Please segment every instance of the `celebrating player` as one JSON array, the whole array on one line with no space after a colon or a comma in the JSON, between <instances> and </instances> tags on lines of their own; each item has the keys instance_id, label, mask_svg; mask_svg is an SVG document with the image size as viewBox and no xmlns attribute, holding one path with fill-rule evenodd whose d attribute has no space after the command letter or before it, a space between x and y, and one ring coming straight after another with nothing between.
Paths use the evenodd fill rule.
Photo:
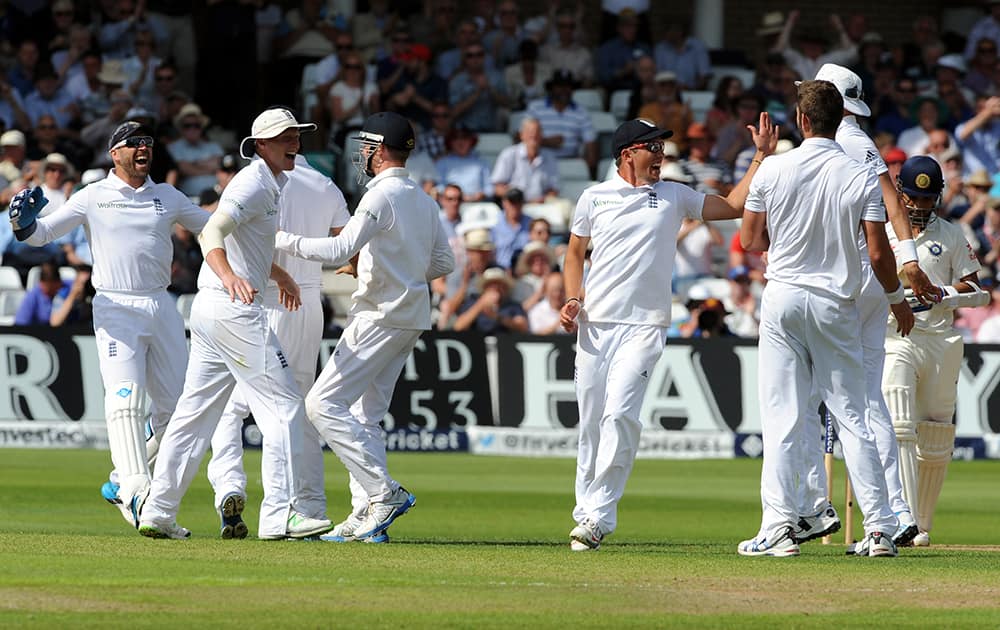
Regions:
<instances>
[{"instance_id":1,"label":"celebrating player","mask_svg":"<svg viewBox=\"0 0 1000 630\"><path fill-rule=\"evenodd\" d=\"M295 256L340 265L360 252L357 271L359 282L348 324L335 350L306 399L309 418L351 474L352 513L322 540L337 542L378 539L396 518L410 509L416 498L389 475L384 440L379 423L387 412L395 384L422 331L431 329L428 283L454 270L454 257L440 221L438 205L410 179L404 165L415 142L411 124L397 113L381 112L368 117L359 135L361 146L355 160L360 172L372 178L356 211L339 236L331 238L304 238L279 231L275 246Z\"/></svg>"},{"instance_id":2,"label":"celebrating player","mask_svg":"<svg viewBox=\"0 0 1000 630\"><path fill-rule=\"evenodd\" d=\"M297 509L298 465L303 447L304 404L293 372L267 320L267 316L258 296L269 276L277 281L283 306L293 310L300 305L298 287L283 269L272 263L281 190L289 179L283 172L294 169L300 130L315 130L313 123L300 124L286 108L269 108L253 121L252 134L241 142L241 153L245 158L248 146L260 157L238 173L225 188L218 207L205 226L200 239L205 258L198 280L199 289L191 308L191 357L185 378L184 390L162 440L149 495L141 510L139 532L154 538L188 538L191 532L175 523L182 497L194 477L225 406L237 383L248 404L263 435L262 475L264 490L258 533L262 539L302 538L325 532L332 526L328 520L310 518Z\"/></svg>"},{"instance_id":3,"label":"celebrating player","mask_svg":"<svg viewBox=\"0 0 1000 630\"><path fill-rule=\"evenodd\" d=\"M702 194L680 184L659 181L664 140L673 134L642 118L620 124L613 137L613 154L617 167L617 177L586 189L578 201L563 271L568 299L560 311L560 321L567 331L579 330L576 359L576 389L580 419L580 432L573 516L577 524L570 533L571 549L579 551L596 550L617 525L617 508L635 458L641 430L639 412L650 374L662 353L670 323L671 279L677 236L683 217L701 220L722 220L740 217L751 179L764 158L773 152L779 136L767 113L760 116L759 130L749 126L757 152L745 177L726 198ZM585 290L583 284L584 257L591 241L593 249Z\"/></svg>"},{"instance_id":4,"label":"celebrating player","mask_svg":"<svg viewBox=\"0 0 1000 630\"><path fill-rule=\"evenodd\" d=\"M105 499L117 506L132 527L137 527L140 502L150 487L150 461L156 454L156 436L161 434L173 411L183 383L186 360L186 343L183 321L166 289L170 282L173 225L177 223L198 234L211 216L169 184L156 184L149 178L153 142L152 131L136 122L124 122L114 131L107 146L114 166L105 179L82 189L48 217L37 218L47 201L39 188L19 192L10 204L10 219L17 239L36 246L46 244L84 224L94 259L92 281L97 293L93 301L94 328L105 395L105 415L114 471L102 490Z\"/></svg>"},{"instance_id":5,"label":"celebrating player","mask_svg":"<svg viewBox=\"0 0 1000 630\"><path fill-rule=\"evenodd\" d=\"M895 327L891 318L885 343L886 361L882 384L899 444L899 466L904 494L915 515L919 531L912 544L927 547L934 512L953 450L955 426L952 422L956 403L957 385L964 347L961 335L952 328L955 308L982 306L989 303L989 294L979 286L977 258L958 226L938 218L937 212L944 185L942 170L934 158L917 156L905 161L896 183L908 212L920 257L920 264L943 293L941 302L930 307L920 305L908 290L907 298L917 311L914 329L908 337L892 333ZM899 240L891 229L888 237L895 248Z\"/></svg>"},{"instance_id":6,"label":"celebrating player","mask_svg":"<svg viewBox=\"0 0 1000 630\"><path fill-rule=\"evenodd\" d=\"M914 325L884 232L885 215L877 176L873 170L847 156L833 138L842 119L844 100L835 86L827 81L803 81L798 87L797 123L805 138L801 147L767 160L752 183L740 234L745 249L769 252L768 283L762 297L759 355L759 378L763 447L761 494L763 512L759 535L738 545L740 555L792 556L800 553L793 529L799 518L798 482L804 458L816 436L808 424L813 386L836 418L851 481L863 512L866 536L857 553L872 556L897 555L891 536L898 522L888 503L885 476L874 441L865 421L866 396L857 299L862 289L861 256L857 244L858 225L863 225L875 274L886 293L903 335Z\"/></svg>"}]
</instances>

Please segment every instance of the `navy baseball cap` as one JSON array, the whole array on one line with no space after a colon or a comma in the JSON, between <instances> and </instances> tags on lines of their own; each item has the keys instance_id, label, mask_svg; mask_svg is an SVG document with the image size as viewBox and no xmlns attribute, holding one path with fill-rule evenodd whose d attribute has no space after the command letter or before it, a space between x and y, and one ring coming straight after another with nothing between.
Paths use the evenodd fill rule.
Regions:
<instances>
[{"instance_id":1,"label":"navy baseball cap","mask_svg":"<svg viewBox=\"0 0 1000 630\"><path fill-rule=\"evenodd\" d=\"M613 157L617 158L625 148L638 143L658 139L666 139L674 135L672 131L658 128L656 124L646 119L639 118L624 122L618 127L613 136L612 143Z\"/></svg>"},{"instance_id":2,"label":"navy baseball cap","mask_svg":"<svg viewBox=\"0 0 1000 630\"><path fill-rule=\"evenodd\" d=\"M393 112L378 112L368 117L356 139L383 144L391 148L409 151L415 148L415 134L409 121L404 117Z\"/></svg>"},{"instance_id":3,"label":"navy baseball cap","mask_svg":"<svg viewBox=\"0 0 1000 630\"><path fill-rule=\"evenodd\" d=\"M935 159L927 156L915 156L905 160L897 179L899 183L901 190L912 197L936 197L941 194L944 186L943 174L941 168Z\"/></svg>"},{"instance_id":4,"label":"navy baseball cap","mask_svg":"<svg viewBox=\"0 0 1000 630\"><path fill-rule=\"evenodd\" d=\"M127 121L117 127L111 136L108 145L109 151L117 145L128 138L135 136L153 136L152 130L144 124L134 121Z\"/></svg>"}]
</instances>

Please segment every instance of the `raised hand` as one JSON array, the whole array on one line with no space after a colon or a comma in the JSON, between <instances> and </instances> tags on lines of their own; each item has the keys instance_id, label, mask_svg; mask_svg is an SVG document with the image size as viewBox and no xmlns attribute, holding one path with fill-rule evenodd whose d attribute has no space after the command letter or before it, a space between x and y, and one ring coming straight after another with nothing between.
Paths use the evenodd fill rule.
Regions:
<instances>
[{"instance_id":1,"label":"raised hand","mask_svg":"<svg viewBox=\"0 0 1000 630\"><path fill-rule=\"evenodd\" d=\"M34 224L42 209L47 205L48 201L44 196L40 187L32 189L26 188L17 193L12 199L9 208L9 219L14 230L19 231L27 228Z\"/></svg>"},{"instance_id":2,"label":"raised hand","mask_svg":"<svg viewBox=\"0 0 1000 630\"><path fill-rule=\"evenodd\" d=\"M775 125L768 112L764 111L760 115L758 128L747 124L747 128L751 133L754 145L760 151L766 155L770 155L775 152L780 132L780 127Z\"/></svg>"}]
</instances>

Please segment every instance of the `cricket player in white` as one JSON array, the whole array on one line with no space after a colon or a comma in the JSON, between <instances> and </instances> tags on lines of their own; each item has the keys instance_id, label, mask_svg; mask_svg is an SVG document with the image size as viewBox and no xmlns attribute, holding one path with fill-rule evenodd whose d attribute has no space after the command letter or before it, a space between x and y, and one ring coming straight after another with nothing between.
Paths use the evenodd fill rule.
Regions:
<instances>
[{"instance_id":1,"label":"cricket player in white","mask_svg":"<svg viewBox=\"0 0 1000 630\"><path fill-rule=\"evenodd\" d=\"M258 533L262 539L303 538L329 530L330 521L310 518L297 509L298 461L302 454L304 406L294 375L269 324L258 294L271 276L278 282L283 306L293 309L299 306L298 286L273 260L281 191L289 179L283 172L294 169L301 129L315 130L315 124L299 124L287 109L275 108L264 111L253 121L252 134L241 142L242 155L250 143L260 158L241 170L228 185L200 238L205 258L198 280L199 291L193 303L191 317L191 356L180 401L163 437L150 491L140 514L139 533L152 538L188 538L191 533L175 522L182 497L196 474L213 433L236 384L240 385L263 436L262 474L264 489Z\"/></svg>"},{"instance_id":2,"label":"cricket player in white","mask_svg":"<svg viewBox=\"0 0 1000 630\"><path fill-rule=\"evenodd\" d=\"M866 421L874 435L884 470L890 504L899 521L897 529L892 532L896 546L908 543L919 533L909 505L904 498L899 471L897 442L889 412L882 394L881 384L885 355L886 320L889 310L884 291L872 271L866 236L859 230L858 239L862 269L862 288L857 300L861 322L861 340L867 392L866 405ZM907 230L902 238L911 240L910 222L899 201L898 193L878 150L869 136L859 127L855 116L870 116L871 112L863 97L861 78L849 69L833 64L824 64L814 79L829 81L836 86L844 100L844 115L836 133L835 140L849 157L874 169L878 177L882 196L891 224ZM827 515L831 508L825 495L826 477L823 459L822 440L818 437L813 451L808 455L803 469L808 470L801 509L802 518L796 526L795 537L800 542L823 536L839 527L839 519ZM912 275L926 276L916 262L916 250L910 243L894 247L901 258L914 257L899 263ZM934 301L941 298L934 292L930 295Z\"/></svg>"},{"instance_id":3,"label":"cricket player in white","mask_svg":"<svg viewBox=\"0 0 1000 630\"><path fill-rule=\"evenodd\" d=\"M664 140L673 134L642 118L624 122L615 132L612 143L618 175L584 190L576 207L564 267L567 300L560 312L560 322L568 332L579 330L575 366L580 431L573 516L577 524L569 534L573 551L597 550L605 536L617 529L617 508L636 455L641 429L640 410L650 374L662 354L670 324L671 281L677 236L683 218L721 220L740 217L751 179L764 158L773 152L779 136L767 113L760 116L759 129L748 127L758 150L747 174L726 198L699 193L682 184L659 181ZM593 243L590 269L583 285L584 259L589 243Z\"/></svg>"},{"instance_id":4,"label":"cricket player in white","mask_svg":"<svg viewBox=\"0 0 1000 630\"><path fill-rule=\"evenodd\" d=\"M977 257L958 226L938 218L937 210L944 184L941 168L933 158L917 155L904 163L897 182L914 233L921 264L932 281L941 288L942 300L929 308L908 297L916 312L916 322L911 335L904 337L894 333L895 323L890 317L885 343L886 361L882 386L899 443L900 469L905 497L913 509L920 531L912 541L915 546L929 546L933 515L954 446L955 426L952 422L956 403L957 385L964 347L962 337L953 327L954 310L959 307L983 306L989 304L989 294L980 288L978 274L980 267ZM888 238L895 247L899 241L891 229Z\"/></svg>"},{"instance_id":5,"label":"cricket player in white","mask_svg":"<svg viewBox=\"0 0 1000 630\"><path fill-rule=\"evenodd\" d=\"M118 506L127 522L137 527L139 499L149 490L151 458L155 456L155 436L161 434L173 411L182 387L187 357L184 324L168 291L173 248L171 237L175 222L198 234L211 216L170 185L154 183L149 177L153 142L152 131L135 122L125 122L112 133L108 148L114 167L106 178L79 191L51 215L35 220L45 203L40 188L18 192L11 204L10 218L18 239L37 246L49 243L83 224L94 258L92 281L97 291L93 304L94 326L102 379L105 390L105 413L114 471L102 491L106 500Z\"/></svg>"},{"instance_id":6,"label":"cricket player in white","mask_svg":"<svg viewBox=\"0 0 1000 630\"><path fill-rule=\"evenodd\" d=\"M454 270L454 257L439 218L439 206L409 177L404 164L414 145L414 133L407 119L389 111L370 115L358 136L361 142L356 163L371 179L356 211L339 236L331 238L307 238L279 232L275 247L299 257L340 265L358 253L358 285L347 326L333 354L306 398L308 417L351 474L352 514L321 540L337 542L372 539L384 533L395 518L405 513L415 502L415 497L395 481L388 472L384 438L379 423L388 409L396 381L422 331L431 329L429 282Z\"/></svg>"},{"instance_id":7,"label":"cricket player in white","mask_svg":"<svg viewBox=\"0 0 1000 630\"><path fill-rule=\"evenodd\" d=\"M297 311L290 311L281 304L277 282L270 280L263 294L263 304L270 327L278 340L303 396L308 392L315 380L319 350L323 335L322 288L322 264L293 257L278 250L273 260L299 284L302 305ZM236 387L211 440L212 457L208 465L208 477L215 492L215 504L222 520L221 535L223 539L247 537L247 528L241 517L245 504L247 479L243 466L242 429L244 420L250 412L246 396ZM302 154L295 157L295 168L287 173L289 179L282 191L279 206L278 226L280 230L309 237L323 237L337 234L350 218L344 195L331 179L310 166ZM326 519L322 439L310 422L304 422L305 438L298 468L301 472L297 505L304 515L318 519ZM266 465L271 471L280 472L281 467Z\"/></svg>"},{"instance_id":8,"label":"cricket player in white","mask_svg":"<svg viewBox=\"0 0 1000 630\"><path fill-rule=\"evenodd\" d=\"M889 506L885 477L873 436L865 421L866 394L857 299L862 289L861 256L857 244L858 225L863 225L868 241L873 270L886 293L904 335L913 326L913 315L903 296L904 290L896 275L896 266L884 232L885 216L876 172L848 157L833 139L843 114L843 99L834 84L824 81L807 81L799 84L797 121L805 139L799 148L767 160L751 185L740 235L744 249L769 252L768 281L762 297L759 351L759 385L764 448L761 480L762 518L759 535L738 545L740 555L792 556L800 553L793 529L800 515L797 483L805 457L816 437L809 421L813 389L825 401L837 423L849 474L865 519L864 555L896 555L896 549L890 537L899 522Z\"/></svg>"}]
</instances>

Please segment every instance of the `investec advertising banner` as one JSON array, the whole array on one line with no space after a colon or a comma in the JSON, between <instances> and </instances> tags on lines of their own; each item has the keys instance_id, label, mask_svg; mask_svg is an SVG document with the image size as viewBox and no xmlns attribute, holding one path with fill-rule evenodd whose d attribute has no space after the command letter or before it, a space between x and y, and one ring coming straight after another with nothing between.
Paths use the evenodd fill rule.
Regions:
<instances>
[{"instance_id":1,"label":"investec advertising banner","mask_svg":"<svg viewBox=\"0 0 1000 630\"><path fill-rule=\"evenodd\" d=\"M388 448L398 451L469 451L485 454L540 456L575 456L577 416L573 380L573 337L539 337L512 335L486 340L475 334L429 333L422 336L401 375L384 425ZM640 419L644 426L639 457L700 458L760 455L760 424L757 394L757 350L753 342L737 340L671 340L651 376ZM89 329L0 328L0 446L53 447L101 446L104 436L103 393L93 335ZM1000 457L1000 346L968 346L965 353L958 389L956 458ZM326 339L319 352L322 365L335 349L336 339ZM259 444L259 432L249 423L245 435L250 445Z\"/></svg>"}]
</instances>

